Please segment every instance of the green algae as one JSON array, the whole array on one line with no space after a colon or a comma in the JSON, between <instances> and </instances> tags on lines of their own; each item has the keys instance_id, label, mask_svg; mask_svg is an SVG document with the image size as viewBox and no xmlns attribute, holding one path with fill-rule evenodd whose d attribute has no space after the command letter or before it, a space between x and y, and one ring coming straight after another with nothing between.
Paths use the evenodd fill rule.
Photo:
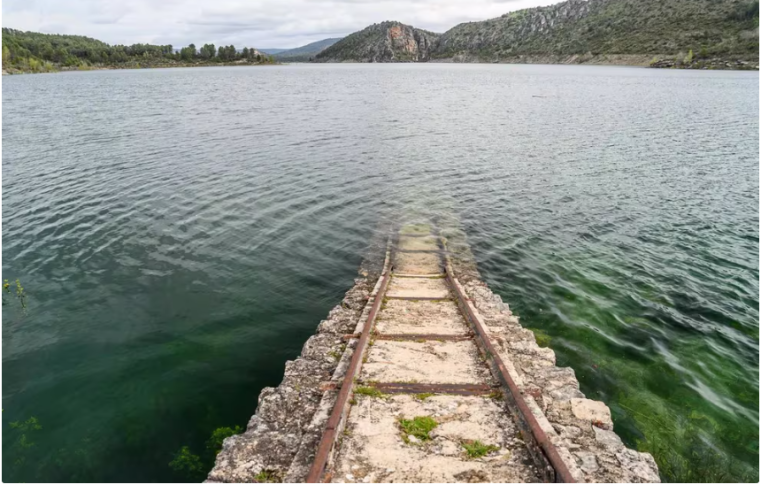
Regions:
<instances>
[{"instance_id":1,"label":"green algae","mask_svg":"<svg viewBox=\"0 0 761 492\"><path fill-rule=\"evenodd\" d=\"M537 329L533 328L529 328L534 334L536 341L539 346L544 348L549 347L552 339L553 338L542 330Z\"/></svg>"}]
</instances>

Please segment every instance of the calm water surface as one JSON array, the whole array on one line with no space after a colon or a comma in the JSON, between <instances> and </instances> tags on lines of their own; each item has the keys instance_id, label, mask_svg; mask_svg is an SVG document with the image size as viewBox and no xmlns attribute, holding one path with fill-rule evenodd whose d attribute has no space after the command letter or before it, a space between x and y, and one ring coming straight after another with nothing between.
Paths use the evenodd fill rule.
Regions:
<instances>
[{"instance_id":1,"label":"calm water surface","mask_svg":"<svg viewBox=\"0 0 761 492\"><path fill-rule=\"evenodd\" d=\"M759 73L668 71L613 67L430 65L322 65L86 72L3 77L3 278L20 279L28 294L26 311L10 296L3 308L3 481L172 481L190 479L167 466L182 445L202 456L210 433L218 427L244 425L254 410L260 388L280 382L285 361L296 357L306 339L351 284L359 264L384 216L437 210L457 216L467 232L485 278L529 327L549 335L560 364L573 366L587 395L610 404L617 429L629 445L653 450L660 462L695 471L731 463L733 477L758 479L759 304L758 261ZM10 427L33 416L41 426Z\"/></svg>"}]
</instances>

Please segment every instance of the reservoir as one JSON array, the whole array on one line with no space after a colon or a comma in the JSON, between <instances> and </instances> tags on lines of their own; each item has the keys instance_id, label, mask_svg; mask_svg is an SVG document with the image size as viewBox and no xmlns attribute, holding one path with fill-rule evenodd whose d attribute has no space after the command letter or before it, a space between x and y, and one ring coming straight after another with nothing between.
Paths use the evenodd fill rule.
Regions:
<instances>
[{"instance_id":1,"label":"reservoir","mask_svg":"<svg viewBox=\"0 0 761 492\"><path fill-rule=\"evenodd\" d=\"M508 303L523 325L545 336L560 365L573 367L585 394L610 406L616 430L628 446L653 453L662 474L696 477L717 467L728 471L721 480L758 480L758 291L759 73L578 66L412 64L298 64L277 66L97 71L3 77L3 279L19 279L26 290L26 309L10 294L3 308L3 481L191 481L168 465L184 445L201 455L214 429L247 425L262 387L278 385L285 366L352 284L362 260L390 221L436 212L453 216L466 231L484 281Z\"/></svg>"}]
</instances>

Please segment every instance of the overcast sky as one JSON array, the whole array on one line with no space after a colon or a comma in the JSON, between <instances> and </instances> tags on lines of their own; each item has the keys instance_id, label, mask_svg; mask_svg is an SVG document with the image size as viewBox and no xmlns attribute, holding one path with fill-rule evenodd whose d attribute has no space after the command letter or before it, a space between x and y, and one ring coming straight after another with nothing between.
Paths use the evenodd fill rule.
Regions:
<instances>
[{"instance_id":1,"label":"overcast sky","mask_svg":"<svg viewBox=\"0 0 761 492\"><path fill-rule=\"evenodd\" d=\"M2 26L28 31L85 35L113 44L128 44L139 43L170 44L179 47L192 43L199 45L210 42L220 45L251 46L259 48L291 48L329 37L341 37L377 22L394 20L437 32L443 32L459 23L496 17L507 12L533 6L557 3L562 0L237 0L2 0Z\"/></svg>"}]
</instances>

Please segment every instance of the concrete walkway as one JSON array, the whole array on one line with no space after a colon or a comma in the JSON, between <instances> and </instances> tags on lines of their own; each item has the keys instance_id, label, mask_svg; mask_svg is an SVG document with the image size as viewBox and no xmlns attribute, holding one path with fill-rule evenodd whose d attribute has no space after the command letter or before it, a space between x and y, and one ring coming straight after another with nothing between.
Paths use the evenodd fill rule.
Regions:
<instances>
[{"instance_id":1,"label":"concrete walkway","mask_svg":"<svg viewBox=\"0 0 761 492\"><path fill-rule=\"evenodd\" d=\"M395 256L393 275L377 318L361 371L355 382L352 405L346 427L340 439L330 477L331 482L536 482L540 480L527 449L485 362L480 355L471 330L460 312L443 274L442 254L437 238L426 234L426 229L400 235Z\"/></svg>"}]
</instances>

